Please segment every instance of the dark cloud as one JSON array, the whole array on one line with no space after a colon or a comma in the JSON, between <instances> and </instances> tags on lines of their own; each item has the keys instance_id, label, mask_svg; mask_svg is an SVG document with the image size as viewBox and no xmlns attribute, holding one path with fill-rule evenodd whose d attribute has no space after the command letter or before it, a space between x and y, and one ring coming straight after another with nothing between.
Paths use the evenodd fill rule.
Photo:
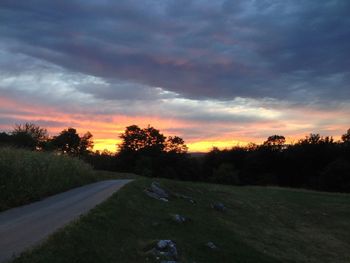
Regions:
<instances>
[{"instance_id":1,"label":"dark cloud","mask_svg":"<svg viewBox=\"0 0 350 263\"><path fill-rule=\"evenodd\" d=\"M104 78L109 82L128 81L135 83L134 89L139 89L140 94L147 94L148 87L159 87L185 97L198 99L211 98L225 100L237 97L262 98L274 98L306 103L324 103L328 101L348 101L350 97L350 54L348 50L350 45L350 2L346 0L320 1L305 0L205 1L70 1L4 1L0 1L0 33L2 37L2 48L29 55L52 62L67 69ZM105 87L85 87L85 92L92 94L98 98L118 98L127 91L116 84Z\"/></svg>"},{"instance_id":2,"label":"dark cloud","mask_svg":"<svg viewBox=\"0 0 350 263\"><path fill-rule=\"evenodd\" d=\"M17 124L22 124L28 122L34 123L37 125L44 127L51 127L49 128L58 127L65 127L66 123L58 121L39 120L35 118L31 119L25 118L18 118L18 116L16 117L0 117L0 125L4 125L5 126L11 123L12 125L8 127L7 131L11 131L15 126Z\"/></svg>"}]
</instances>

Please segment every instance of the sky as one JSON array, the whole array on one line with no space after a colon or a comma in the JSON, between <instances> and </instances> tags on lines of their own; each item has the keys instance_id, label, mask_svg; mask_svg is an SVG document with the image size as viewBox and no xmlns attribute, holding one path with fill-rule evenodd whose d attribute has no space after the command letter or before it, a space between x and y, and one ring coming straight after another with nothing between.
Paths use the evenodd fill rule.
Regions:
<instances>
[{"instance_id":1,"label":"sky","mask_svg":"<svg viewBox=\"0 0 350 263\"><path fill-rule=\"evenodd\" d=\"M249 142L261 143L269 136L275 134L284 135L289 143L313 133L339 138L350 126L350 1L346 0L195 0L117 0L62 0L58 1L36 0L23 1L0 0L0 130L10 131L16 123L33 122L47 129L52 136L69 127L74 127L82 134L89 130L94 136L95 149L115 151L120 135L127 126L134 124L144 127L151 125L167 135L177 135L183 138L191 151L208 151L214 146L222 148L245 144Z\"/></svg>"}]
</instances>

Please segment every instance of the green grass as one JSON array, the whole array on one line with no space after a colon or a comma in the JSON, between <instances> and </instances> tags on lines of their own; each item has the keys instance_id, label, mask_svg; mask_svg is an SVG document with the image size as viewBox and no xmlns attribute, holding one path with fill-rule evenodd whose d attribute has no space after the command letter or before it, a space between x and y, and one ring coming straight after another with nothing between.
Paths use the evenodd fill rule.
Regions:
<instances>
[{"instance_id":1,"label":"green grass","mask_svg":"<svg viewBox=\"0 0 350 263\"><path fill-rule=\"evenodd\" d=\"M90 165L76 158L72 158L67 156L59 156L52 153L34 152L21 149L7 148L0 148L0 211L35 201L54 194L85 184L104 179L111 179L132 178L134 175L112 173L101 171L94 171Z\"/></svg>"},{"instance_id":2,"label":"green grass","mask_svg":"<svg viewBox=\"0 0 350 263\"><path fill-rule=\"evenodd\" d=\"M118 179L136 179L140 177L140 176L137 175L132 173L120 172L113 172L101 170L94 170L95 176L100 180Z\"/></svg>"},{"instance_id":3,"label":"green grass","mask_svg":"<svg viewBox=\"0 0 350 263\"><path fill-rule=\"evenodd\" d=\"M143 189L151 184L151 179L141 178L129 184L78 221L67 226L53 235L40 246L21 255L14 262L122 262L157 262L147 255L146 251L159 239L173 239L177 244L181 262L224 262L350 262L350 195L301 191L269 187L238 187L164 180L158 180L162 186L171 191L191 196L197 201L196 206L183 199L172 197L168 203L150 198L144 194ZM177 213L190 217L193 221L183 224L177 224L171 221L171 215ZM224 213L213 210L209 204L222 201L228 209ZM214 242L220 249L212 250L204 245L209 241Z\"/></svg>"}]
</instances>

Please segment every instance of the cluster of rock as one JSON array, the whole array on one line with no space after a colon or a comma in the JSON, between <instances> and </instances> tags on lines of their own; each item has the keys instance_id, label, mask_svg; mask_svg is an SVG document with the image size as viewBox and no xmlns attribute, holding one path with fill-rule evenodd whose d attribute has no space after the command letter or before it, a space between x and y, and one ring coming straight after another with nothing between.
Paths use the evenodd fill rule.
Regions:
<instances>
[{"instance_id":1,"label":"cluster of rock","mask_svg":"<svg viewBox=\"0 0 350 263\"><path fill-rule=\"evenodd\" d=\"M217 247L213 242L209 242L205 245L211 249L217 249Z\"/></svg>"},{"instance_id":2,"label":"cluster of rock","mask_svg":"<svg viewBox=\"0 0 350 263\"><path fill-rule=\"evenodd\" d=\"M157 260L161 260L160 263L177 263L178 257L178 252L175 241L170 240L159 240L154 248L149 252L154 256L155 256ZM183 199L188 201L193 204L196 204L195 200L188 196L182 194L174 193L170 194L162 188L158 182L152 182L149 188L146 188L144 191L147 195L151 197L161 201L168 202L170 195L174 196L174 197ZM186 217L179 214L175 214L171 216L174 222L181 224L190 221L190 219ZM223 203L218 202L211 205L212 208L220 212L225 212L226 208ZM209 248L214 250L219 249L213 242L209 241L205 245Z\"/></svg>"},{"instance_id":3,"label":"cluster of rock","mask_svg":"<svg viewBox=\"0 0 350 263\"><path fill-rule=\"evenodd\" d=\"M150 252L152 254L159 260L162 260L161 263L175 263L178 258L178 254L176 244L174 241L170 240L159 240L156 245Z\"/></svg>"},{"instance_id":4,"label":"cluster of rock","mask_svg":"<svg viewBox=\"0 0 350 263\"><path fill-rule=\"evenodd\" d=\"M145 189L144 192L149 196L158 200L159 200L163 201L168 202L169 198L169 195L165 190L161 188L158 182L152 182L150 187Z\"/></svg>"},{"instance_id":5,"label":"cluster of rock","mask_svg":"<svg viewBox=\"0 0 350 263\"><path fill-rule=\"evenodd\" d=\"M219 202L220 203L216 203L212 204L212 208L216 210L221 212L225 212L226 211L226 207L223 205L225 204L223 204Z\"/></svg>"},{"instance_id":6,"label":"cluster of rock","mask_svg":"<svg viewBox=\"0 0 350 263\"><path fill-rule=\"evenodd\" d=\"M184 223L189 221L189 218L186 217L178 214L176 214L172 216L173 221L174 221L178 223Z\"/></svg>"}]
</instances>

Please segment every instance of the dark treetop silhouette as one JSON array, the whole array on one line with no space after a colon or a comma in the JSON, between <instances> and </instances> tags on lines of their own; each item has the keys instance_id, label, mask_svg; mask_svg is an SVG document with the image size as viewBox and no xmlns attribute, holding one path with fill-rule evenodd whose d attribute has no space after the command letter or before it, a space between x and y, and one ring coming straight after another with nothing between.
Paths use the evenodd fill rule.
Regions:
<instances>
[{"instance_id":1,"label":"dark treetop silhouette","mask_svg":"<svg viewBox=\"0 0 350 263\"><path fill-rule=\"evenodd\" d=\"M155 176L188 180L196 180L220 183L240 185L254 184L261 185L273 185L309 188L330 191L350 192L350 129L341 136L341 141L336 141L330 136L324 137L318 134L310 134L296 143L287 145L284 135L270 135L262 145L249 144L245 147L234 147L230 149L220 150L216 148L203 156L197 157L187 153L187 147L183 139L177 136L166 136L152 126L141 128L136 125L128 126L120 136L121 140L117 153L105 152L92 152L93 145L92 134L88 132L81 137L74 128L65 129L58 135L50 138L46 130L34 124L27 123L22 125L16 125L13 131L9 133L0 133L0 146L8 146L23 147L32 150L53 151L81 158L93 165L97 169L133 172L146 176Z\"/></svg>"}]
</instances>

